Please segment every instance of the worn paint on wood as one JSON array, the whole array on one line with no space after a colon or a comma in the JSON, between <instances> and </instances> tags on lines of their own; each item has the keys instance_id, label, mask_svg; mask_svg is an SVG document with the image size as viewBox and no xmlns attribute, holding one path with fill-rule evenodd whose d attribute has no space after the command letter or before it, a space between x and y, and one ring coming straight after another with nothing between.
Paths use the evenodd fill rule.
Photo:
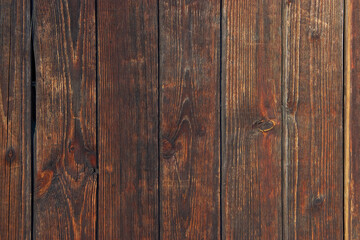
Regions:
<instances>
[{"instance_id":1,"label":"worn paint on wood","mask_svg":"<svg viewBox=\"0 0 360 240\"><path fill-rule=\"evenodd\" d=\"M0 239L31 239L31 154L30 150L31 144L31 119L30 115L31 85L31 40L30 1L2 0L0 2Z\"/></svg>"},{"instance_id":2,"label":"worn paint on wood","mask_svg":"<svg viewBox=\"0 0 360 240\"><path fill-rule=\"evenodd\" d=\"M36 141L34 179L35 183L34 202L34 237L41 239L95 239L96 225L96 193L97 181L96 170L97 166L96 155L96 48L95 1L91 0L60 1L52 0L35 0L34 5L34 47L36 71Z\"/></svg>"},{"instance_id":3,"label":"worn paint on wood","mask_svg":"<svg viewBox=\"0 0 360 240\"><path fill-rule=\"evenodd\" d=\"M98 4L98 67L99 71L98 86L98 120L99 134L98 138L99 154L99 229L98 234L100 239L158 239L158 234L158 93L158 39L157 16L157 0L149 0L121 1L116 0L100 0Z\"/></svg>"},{"instance_id":4,"label":"worn paint on wood","mask_svg":"<svg viewBox=\"0 0 360 240\"><path fill-rule=\"evenodd\" d=\"M281 94L281 1L235 1L225 0L223 10L223 73L223 120L224 124L222 180L223 239L282 239L281 205Z\"/></svg>"},{"instance_id":5,"label":"worn paint on wood","mask_svg":"<svg viewBox=\"0 0 360 240\"><path fill-rule=\"evenodd\" d=\"M206 1L174 1L166 0L160 2L160 103L161 143L160 178L160 221L161 239L218 239L220 235L220 116L220 81L220 1L216 0Z\"/></svg>"},{"instance_id":6,"label":"worn paint on wood","mask_svg":"<svg viewBox=\"0 0 360 240\"><path fill-rule=\"evenodd\" d=\"M343 239L343 233L343 9L343 0L331 1L298 0L284 2L284 79L283 96L285 131L283 142L284 146L284 180L286 184L284 190L284 239Z\"/></svg>"}]
</instances>

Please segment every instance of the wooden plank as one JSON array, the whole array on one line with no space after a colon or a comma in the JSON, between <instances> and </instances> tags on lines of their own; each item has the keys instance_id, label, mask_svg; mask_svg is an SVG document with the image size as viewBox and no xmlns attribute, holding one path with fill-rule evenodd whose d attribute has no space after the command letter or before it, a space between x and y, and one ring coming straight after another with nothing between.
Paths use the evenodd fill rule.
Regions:
<instances>
[{"instance_id":1,"label":"wooden plank","mask_svg":"<svg viewBox=\"0 0 360 240\"><path fill-rule=\"evenodd\" d=\"M157 0L147 0L122 1L114 0L100 0L98 4L98 54L99 78L98 82L99 158L99 239L158 239L158 108L158 39L157 16Z\"/></svg>"},{"instance_id":2,"label":"wooden plank","mask_svg":"<svg viewBox=\"0 0 360 240\"><path fill-rule=\"evenodd\" d=\"M31 127L31 36L30 5L30 1L2 0L0 2L0 239L31 239Z\"/></svg>"},{"instance_id":3,"label":"wooden plank","mask_svg":"<svg viewBox=\"0 0 360 240\"><path fill-rule=\"evenodd\" d=\"M281 239L282 235L281 206L281 128L282 124L281 105L281 29L281 18L282 4L281 0L255 1L238 1L224 0L223 11L223 69L222 73L223 89L223 119L224 125L222 179L222 219L223 239Z\"/></svg>"},{"instance_id":4,"label":"wooden plank","mask_svg":"<svg viewBox=\"0 0 360 240\"><path fill-rule=\"evenodd\" d=\"M36 71L36 138L34 211L34 236L39 239L95 239L96 227L96 190L97 186L96 139L96 48L95 1L91 0L60 1L54 0L34 0L34 44Z\"/></svg>"},{"instance_id":5,"label":"wooden plank","mask_svg":"<svg viewBox=\"0 0 360 240\"><path fill-rule=\"evenodd\" d=\"M354 240L360 238L360 195L359 191L360 185L360 166L359 162L360 156L360 126L359 122L360 114L360 65L359 61L360 55L360 29L358 25L360 18L360 1L345 0L346 4L345 10L346 14L345 25L345 65L345 82L346 86L345 97L345 172L345 211L345 240Z\"/></svg>"},{"instance_id":6,"label":"wooden plank","mask_svg":"<svg viewBox=\"0 0 360 240\"><path fill-rule=\"evenodd\" d=\"M343 233L343 14L344 6L342 0L329 1L301 0L284 2L284 87L283 98L285 127L284 152L284 180L286 184L284 191L284 239L343 239Z\"/></svg>"},{"instance_id":7,"label":"wooden plank","mask_svg":"<svg viewBox=\"0 0 360 240\"><path fill-rule=\"evenodd\" d=\"M159 9L160 13L160 84L161 90L160 109L161 137L160 186L161 214L160 219L161 239L220 239L220 116L219 112L220 108L220 0L200 1L177 1L165 0L160 2Z\"/></svg>"}]
</instances>

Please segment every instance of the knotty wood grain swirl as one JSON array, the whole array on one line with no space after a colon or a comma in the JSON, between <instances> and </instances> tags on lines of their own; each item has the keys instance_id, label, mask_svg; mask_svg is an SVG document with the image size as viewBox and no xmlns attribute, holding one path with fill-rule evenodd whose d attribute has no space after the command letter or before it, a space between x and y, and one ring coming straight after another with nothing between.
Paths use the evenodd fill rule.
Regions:
<instances>
[{"instance_id":1,"label":"knotty wood grain swirl","mask_svg":"<svg viewBox=\"0 0 360 240\"><path fill-rule=\"evenodd\" d=\"M343 239L343 233L343 16L344 6L341 0L330 1L324 0L297 0L284 2L284 89L283 96L285 129L284 148L284 179L287 183L284 192L284 239Z\"/></svg>"},{"instance_id":2,"label":"knotty wood grain swirl","mask_svg":"<svg viewBox=\"0 0 360 240\"><path fill-rule=\"evenodd\" d=\"M34 0L34 46L36 73L36 136L34 210L34 236L38 239L95 239L96 225L96 190L97 184L96 135L96 49L95 0L77 0L73 1L61 0Z\"/></svg>"},{"instance_id":3,"label":"knotty wood grain swirl","mask_svg":"<svg viewBox=\"0 0 360 240\"><path fill-rule=\"evenodd\" d=\"M224 125L222 179L222 211L223 239L281 239L282 235L281 196L281 97L281 56L282 52L281 43L281 0L265 1L238 1L224 0L223 5L223 69L222 73L223 89L223 119Z\"/></svg>"},{"instance_id":4,"label":"knotty wood grain swirl","mask_svg":"<svg viewBox=\"0 0 360 240\"><path fill-rule=\"evenodd\" d=\"M206 1L174 1L166 0L160 2L160 89L161 93L160 104L161 141L160 182L160 221L161 239L220 239L220 233L220 100L220 56L220 1L216 0Z\"/></svg>"},{"instance_id":5,"label":"knotty wood grain swirl","mask_svg":"<svg viewBox=\"0 0 360 240\"><path fill-rule=\"evenodd\" d=\"M98 57L99 77L98 82L99 172L99 239L158 239L158 96L158 45L157 0L134 0L130 1L108 0L100 0L98 4Z\"/></svg>"},{"instance_id":6,"label":"knotty wood grain swirl","mask_svg":"<svg viewBox=\"0 0 360 240\"><path fill-rule=\"evenodd\" d=\"M0 3L0 239L31 239L31 154L30 150L31 144L31 108L30 104L31 94L31 57L31 36L30 1L14 0L1 0Z\"/></svg>"}]
</instances>

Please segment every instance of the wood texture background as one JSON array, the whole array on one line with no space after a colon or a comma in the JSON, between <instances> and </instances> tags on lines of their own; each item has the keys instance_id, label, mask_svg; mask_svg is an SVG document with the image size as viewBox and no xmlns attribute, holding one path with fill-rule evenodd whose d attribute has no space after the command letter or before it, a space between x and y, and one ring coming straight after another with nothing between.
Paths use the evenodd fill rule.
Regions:
<instances>
[{"instance_id":1,"label":"wood texture background","mask_svg":"<svg viewBox=\"0 0 360 240\"><path fill-rule=\"evenodd\" d=\"M99 227L98 238L103 239L157 239L159 235L158 228L158 70L158 38L157 15L157 1L153 0L145 1L127 1L105 0L98 2L97 15L98 25L98 124L99 134L98 138L99 150L99 207L98 211L99 221Z\"/></svg>"},{"instance_id":2,"label":"wood texture background","mask_svg":"<svg viewBox=\"0 0 360 240\"><path fill-rule=\"evenodd\" d=\"M59 1L35 0L34 5L33 17L34 37L34 57L36 73L36 124L35 137L34 188L33 231L34 237L38 239L95 239L97 206L96 199L97 179L96 170L97 166L96 147L96 47L95 10L95 2L91 0L79 1Z\"/></svg>"},{"instance_id":3,"label":"wood texture background","mask_svg":"<svg viewBox=\"0 0 360 240\"><path fill-rule=\"evenodd\" d=\"M360 27L360 4L354 0L211 0L207 1L197 0L0 0L0 239L290 239L337 239L354 240L360 238L360 164L360 125L358 121L360 114Z\"/></svg>"},{"instance_id":4,"label":"wood texture background","mask_svg":"<svg viewBox=\"0 0 360 240\"><path fill-rule=\"evenodd\" d=\"M284 10L284 30L283 100L284 130L283 147L284 181L286 185L283 190L284 194L283 206L284 210L284 239L342 239L343 235L343 124L343 16L344 5L342 1L307 1L293 1L285 3Z\"/></svg>"},{"instance_id":5,"label":"wood texture background","mask_svg":"<svg viewBox=\"0 0 360 240\"><path fill-rule=\"evenodd\" d=\"M226 0L224 4L223 13L223 70L222 74L223 88L223 119L224 123L222 173L223 239L280 239L282 234L281 197L281 132L282 126L281 103L281 32L279 28L281 24L281 1L255 1L251 2Z\"/></svg>"},{"instance_id":6,"label":"wood texture background","mask_svg":"<svg viewBox=\"0 0 360 240\"><path fill-rule=\"evenodd\" d=\"M0 239L31 239L31 176L32 172L31 167L31 22L30 1L25 1L0 0L0 5L0 149Z\"/></svg>"},{"instance_id":7,"label":"wood texture background","mask_svg":"<svg viewBox=\"0 0 360 240\"><path fill-rule=\"evenodd\" d=\"M209 1L160 1L160 13L160 124L161 150L160 171L160 233L161 239L218 239L220 235L220 130L219 126L220 118L220 87L220 1L216 0Z\"/></svg>"}]
</instances>

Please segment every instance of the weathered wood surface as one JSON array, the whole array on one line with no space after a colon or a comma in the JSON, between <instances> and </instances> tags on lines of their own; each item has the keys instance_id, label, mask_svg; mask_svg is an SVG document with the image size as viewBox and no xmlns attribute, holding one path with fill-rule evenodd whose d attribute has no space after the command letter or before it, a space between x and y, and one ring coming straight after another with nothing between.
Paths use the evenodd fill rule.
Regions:
<instances>
[{"instance_id":1,"label":"weathered wood surface","mask_svg":"<svg viewBox=\"0 0 360 240\"><path fill-rule=\"evenodd\" d=\"M60 1L54 0L34 0L34 45L36 76L36 131L34 181L34 236L38 239L95 239L96 225L96 189L97 185L96 136L96 38L95 15L95 1L91 0Z\"/></svg>"},{"instance_id":2,"label":"weathered wood surface","mask_svg":"<svg viewBox=\"0 0 360 240\"><path fill-rule=\"evenodd\" d=\"M360 126L359 122L360 116L360 64L359 60L360 56L360 30L359 26L360 16L360 1L346 0L345 40L346 46L344 55L346 64L344 69L346 78L345 81L346 86L345 99L345 175L345 240L354 240L360 238L360 161Z\"/></svg>"},{"instance_id":3,"label":"weathered wood surface","mask_svg":"<svg viewBox=\"0 0 360 240\"><path fill-rule=\"evenodd\" d=\"M175 1L165 0L160 2L159 8L160 32L160 113L161 133L160 188L160 232L161 239L220 239L220 233L220 87L220 1L216 0L206 1L197 0L193 1Z\"/></svg>"},{"instance_id":4,"label":"weathered wood surface","mask_svg":"<svg viewBox=\"0 0 360 240\"><path fill-rule=\"evenodd\" d=\"M282 1L237 1L225 0L223 8L223 53L222 57L223 109L224 134L223 141L222 190L223 239L281 239L282 234L281 207L281 130L282 126L281 105L281 7Z\"/></svg>"},{"instance_id":5,"label":"weathered wood surface","mask_svg":"<svg viewBox=\"0 0 360 240\"><path fill-rule=\"evenodd\" d=\"M265 0L261 1L203 0L0 0L0 239L298 239L340 239L351 240L360 238L360 166L358 162L360 158L360 100L360 2L352 0ZM35 113L31 119L31 107L36 101ZM36 81L36 87L31 93L31 80ZM34 139L31 133L32 125L36 126Z\"/></svg>"},{"instance_id":6,"label":"weathered wood surface","mask_svg":"<svg viewBox=\"0 0 360 240\"><path fill-rule=\"evenodd\" d=\"M283 140L284 152L284 177L285 185L283 190L284 194L284 239L343 239L343 233L343 12L344 8L343 1L339 0L332 1L297 0L284 2L284 40L284 66L283 98L284 112L284 136Z\"/></svg>"},{"instance_id":7,"label":"weathered wood surface","mask_svg":"<svg viewBox=\"0 0 360 240\"><path fill-rule=\"evenodd\" d=\"M159 235L158 230L158 90L158 38L157 15L157 0L149 0L121 1L116 0L100 0L98 4L98 67L99 71L98 88L98 120L99 134L98 138L99 156L99 207L98 211L99 219L99 239L157 239Z\"/></svg>"},{"instance_id":8,"label":"weathered wood surface","mask_svg":"<svg viewBox=\"0 0 360 240\"><path fill-rule=\"evenodd\" d=\"M0 3L0 239L31 239L31 153L30 149L31 145L31 109L30 105L31 95L31 38L30 5L29 1L1 0Z\"/></svg>"}]
</instances>

